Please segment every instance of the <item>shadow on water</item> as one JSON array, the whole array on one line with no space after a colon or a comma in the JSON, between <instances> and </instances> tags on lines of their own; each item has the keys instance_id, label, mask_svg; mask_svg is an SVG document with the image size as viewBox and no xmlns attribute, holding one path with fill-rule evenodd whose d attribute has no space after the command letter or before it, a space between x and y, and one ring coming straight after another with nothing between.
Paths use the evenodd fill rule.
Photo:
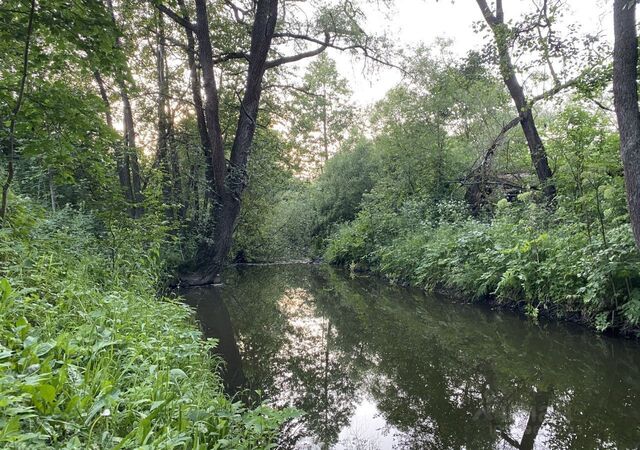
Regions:
<instances>
[{"instance_id":1,"label":"shadow on water","mask_svg":"<svg viewBox=\"0 0 640 450\"><path fill-rule=\"evenodd\" d=\"M228 271L224 288L199 288L186 293L188 303L195 307L206 336L220 338L219 353L227 360L226 381L231 392L242 385L252 390L260 389L277 406L292 405L308 413L287 425L282 434L281 447L303 449L456 449L637 448L640 444L640 343L601 337L576 327L551 323L533 324L513 314L493 311L482 306L460 304L365 277L351 279L343 273L324 266L245 267Z\"/></svg>"}]
</instances>

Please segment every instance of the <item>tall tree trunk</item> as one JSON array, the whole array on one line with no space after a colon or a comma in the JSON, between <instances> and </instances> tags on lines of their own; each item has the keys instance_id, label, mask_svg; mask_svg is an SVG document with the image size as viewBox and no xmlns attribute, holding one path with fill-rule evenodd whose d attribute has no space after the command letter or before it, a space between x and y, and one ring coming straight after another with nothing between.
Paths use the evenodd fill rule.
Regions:
<instances>
[{"instance_id":1,"label":"tall tree trunk","mask_svg":"<svg viewBox=\"0 0 640 450\"><path fill-rule=\"evenodd\" d=\"M158 92L157 105L157 149L156 158L162 174L162 190L164 203L168 205L173 203L173 187L172 189L173 177L169 165L169 126L167 104L169 89L166 77L164 23L162 14L158 10L157 14L156 52L156 72ZM173 211L167 211L169 216L173 215Z\"/></svg>"},{"instance_id":2,"label":"tall tree trunk","mask_svg":"<svg viewBox=\"0 0 640 450\"><path fill-rule=\"evenodd\" d=\"M142 191L141 174L135 142L135 126L131 104L129 96L128 87L126 82L127 74L120 71L116 74L116 82L118 86L122 103L123 111L124 145L122 167L122 171L127 173L120 176L121 182L124 180L128 182L125 193L127 200L131 203L130 212L131 217L136 218L140 217L144 211L141 205L143 200ZM114 27L118 28L113 6L112 0L106 0L106 5L111 16ZM119 36L116 36L115 41L116 48L121 49L121 44ZM128 65L125 70L129 70Z\"/></svg>"},{"instance_id":3,"label":"tall tree trunk","mask_svg":"<svg viewBox=\"0 0 640 450\"><path fill-rule=\"evenodd\" d=\"M49 188L50 203L53 212L55 212L57 208L57 198L55 182L55 178L53 169L50 166L47 171Z\"/></svg>"},{"instance_id":4,"label":"tall tree trunk","mask_svg":"<svg viewBox=\"0 0 640 450\"><path fill-rule=\"evenodd\" d=\"M538 132L530 105L527 101L524 91L516 75L509 49L509 30L504 21L504 14L502 6L502 0L496 0L496 10L495 15L485 0L476 0L486 21L493 33L498 53L501 75L519 114L521 126L528 145L532 162L538 179L542 186L548 202L552 202L556 194L556 189L552 177L552 172L549 165L545 148Z\"/></svg>"},{"instance_id":5,"label":"tall tree trunk","mask_svg":"<svg viewBox=\"0 0 640 450\"><path fill-rule=\"evenodd\" d=\"M247 183L247 165L255 133L257 117L262 88L263 77L266 69L266 62L277 20L278 6L278 0L259 0L256 7L256 13L251 36L251 46L245 92L240 107L238 123L231 152L230 165L224 193L223 206L220 216L220 222L216 221L215 237L215 252L207 271L210 278L218 275L229 252L232 242L233 232L239 216L241 197Z\"/></svg>"},{"instance_id":6,"label":"tall tree trunk","mask_svg":"<svg viewBox=\"0 0 640 450\"><path fill-rule=\"evenodd\" d=\"M212 147L211 140L207 131L207 127L201 91L202 87L199 73L196 61L196 49L195 38L193 32L190 28L186 27L185 30L187 41L187 56L189 67L192 94L198 130L206 165L205 174L207 185L205 192L205 199L208 203L212 197L212 188L214 185L214 181L212 158ZM187 9L183 0L178 0L178 4L182 15L187 22L191 22L190 21Z\"/></svg>"},{"instance_id":7,"label":"tall tree trunk","mask_svg":"<svg viewBox=\"0 0 640 450\"><path fill-rule=\"evenodd\" d=\"M141 175L136 146L135 141L135 126L132 109L128 93L128 89L124 80L120 80L119 83L121 100L123 105L123 119L125 142L124 148L125 150L124 167L128 169L130 173L129 196L133 204L131 208L130 213L133 218L138 218L142 215L143 211L141 204L143 200L141 190Z\"/></svg>"},{"instance_id":8,"label":"tall tree trunk","mask_svg":"<svg viewBox=\"0 0 640 450\"><path fill-rule=\"evenodd\" d=\"M0 205L0 219L4 220L7 212L9 189L13 181L14 175L14 164L16 140L16 129L17 119L22 106L25 88L28 75L29 55L36 5L35 0L31 0L29 14L25 44L23 53L21 77L15 105L12 111L9 126L9 147L7 153L8 161L7 172L7 176L2 187L2 197Z\"/></svg>"},{"instance_id":9,"label":"tall tree trunk","mask_svg":"<svg viewBox=\"0 0 640 450\"><path fill-rule=\"evenodd\" d=\"M196 32L198 39L198 48L203 77L203 86L205 94L204 112L206 127L211 144L211 163L213 174L214 192L218 204L223 194L226 164L219 113L219 99L214 70L213 51L209 33L209 24L206 0L196 0Z\"/></svg>"},{"instance_id":10,"label":"tall tree trunk","mask_svg":"<svg viewBox=\"0 0 640 450\"><path fill-rule=\"evenodd\" d=\"M131 184L130 175L130 170L128 164L125 164L125 159L121 147L117 146L115 150L115 156L120 187L126 199L130 204L133 201L130 188ZM100 95L105 105L105 117L108 126L113 129L113 121L110 103L104 81L99 71L95 69L94 74L94 79L95 79L99 89Z\"/></svg>"},{"instance_id":11,"label":"tall tree trunk","mask_svg":"<svg viewBox=\"0 0 640 450\"><path fill-rule=\"evenodd\" d=\"M324 162L321 171L323 171L324 167L327 163L329 158L328 143L328 127L327 106L327 102L326 85L323 85L323 94L322 98L323 104L323 142L324 158Z\"/></svg>"},{"instance_id":12,"label":"tall tree trunk","mask_svg":"<svg viewBox=\"0 0 640 450\"><path fill-rule=\"evenodd\" d=\"M205 0L196 0L198 39L206 99L205 108L208 132L214 144L212 158L213 163L216 201L214 208L215 225L213 239L213 248L206 252L206 257L199 272L184 279L185 284L195 285L212 283L218 278L231 247L233 234L239 215L242 195L247 183L247 165L254 137L258 110L262 89L262 81L267 66L266 62L277 20L278 0L258 0L252 29L248 68L244 94L240 105L239 116L228 168L225 167L224 154L218 112L218 96L213 69L212 49L208 31L208 20Z\"/></svg>"},{"instance_id":13,"label":"tall tree trunk","mask_svg":"<svg viewBox=\"0 0 640 450\"><path fill-rule=\"evenodd\" d=\"M635 0L614 0L614 30L615 42L614 47L613 80L614 101L620 135L621 157L623 165L628 207L636 245L640 248L640 110L638 106L637 66L638 60L638 45L635 14Z\"/></svg>"}]
</instances>

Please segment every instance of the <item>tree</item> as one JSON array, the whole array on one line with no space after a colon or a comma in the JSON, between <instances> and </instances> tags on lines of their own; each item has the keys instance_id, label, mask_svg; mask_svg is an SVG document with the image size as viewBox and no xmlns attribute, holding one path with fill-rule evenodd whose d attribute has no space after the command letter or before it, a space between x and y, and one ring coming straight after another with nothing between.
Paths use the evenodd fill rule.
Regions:
<instances>
[{"instance_id":1,"label":"tree","mask_svg":"<svg viewBox=\"0 0 640 450\"><path fill-rule=\"evenodd\" d=\"M92 81L95 73L111 74L122 61L121 53L110 44L115 35L110 16L102 3L89 0L82 0L61 8L60 2L52 0L32 2L23 0L5 1L0 9L0 86L0 145L6 158L7 176L3 181L4 206L3 215L7 214L9 190L12 186L36 197L46 197L54 208L59 201L77 203L110 198L111 186L104 177L110 167L115 134L104 123L112 120L111 114L100 117L106 106L96 94Z\"/></svg>"},{"instance_id":2,"label":"tree","mask_svg":"<svg viewBox=\"0 0 640 450\"><path fill-rule=\"evenodd\" d=\"M636 0L614 0L614 42L613 83L614 101L620 135L620 151L623 164L627 200L631 223L636 244L640 249L640 110L638 106L638 88L637 83L638 45L635 14Z\"/></svg>"},{"instance_id":3,"label":"tree","mask_svg":"<svg viewBox=\"0 0 640 450\"><path fill-rule=\"evenodd\" d=\"M265 71L318 55L330 47L342 50L363 51L367 57L378 61L382 61L371 48L371 38L358 26L356 21L362 14L350 1L335 5L319 12L315 25L279 17L279 7L281 0L258 0L243 6L229 1L224 3L233 11L234 20L244 29L250 29L247 50L243 49L215 55L212 39L209 14L206 0L195 0L196 23L191 22L165 5L159 3L158 8L187 30L194 34L198 42L198 53L205 96L203 104L207 132L209 139L214 199L213 218L215 224L212 239L213 243L200 252L201 268L194 274L183 277L183 283L189 285L209 284L217 279L231 247L235 227L239 216L242 195L248 183L247 166L256 129ZM223 130L221 125L220 94L214 69L215 64L231 60L243 60L247 62L242 96L238 94L239 102L235 132L228 160L225 154ZM274 44L300 44L300 42L316 46L291 55L283 55ZM276 30L276 25L280 22L280 29Z\"/></svg>"},{"instance_id":4,"label":"tree","mask_svg":"<svg viewBox=\"0 0 640 450\"><path fill-rule=\"evenodd\" d=\"M2 188L2 196L0 208L0 219L4 219L7 210L8 196L8 192L14 177L14 164L16 140L16 123L22 106L29 66L29 52L31 43L36 5L35 0L31 0L28 15L28 19L24 42L24 48L19 86L14 106L11 112L9 124L9 144L7 152L8 161L7 176Z\"/></svg>"},{"instance_id":5,"label":"tree","mask_svg":"<svg viewBox=\"0 0 640 450\"><path fill-rule=\"evenodd\" d=\"M302 88L294 90L291 115L290 133L296 147L294 150L300 158L301 169L306 172L317 172L317 168L322 168L343 140L353 119L353 107L348 103L351 92L347 80L339 75L334 61L324 53L315 60L309 66L304 77Z\"/></svg>"},{"instance_id":6,"label":"tree","mask_svg":"<svg viewBox=\"0 0 640 450\"><path fill-rule=\"evenodd\" d=\"M476 0L489 27L493 34L498 53L500 73L518 111L519 121L526 138L534 168L548 201L552 201L556 193L556 189L552 179L552 172L549 165L546 152L538 131L530 104L527 99L523 88L517 77L509 49L509 42L511 31L505 21L502 0L496 0L495 14L484 0Z\"/></svg>"},{"instance_id":7,"label":"tree","mask_svg":"<svg viewBox=\"0 0 640 450\"><path fill-rule=\"evenodd\" d=\"M135 124L130 97L130 88L128 82L131 78L130 67L125 60L122 64L118 65L115 75L116 83L118 87L123 111L123 121L124 147L123 152L116 155L118 163L118 173L121 185L125 193L126 198L130 205L130 215L135 218L139 217L143 212L141 204L143 199L142 194L142 177L137 153ZM111 16L114 29L118 28L112 0L105 0L107 8ZM114 46L121 51L123 47L119 33L115 35Z\"/></svg>"}]
</instances>

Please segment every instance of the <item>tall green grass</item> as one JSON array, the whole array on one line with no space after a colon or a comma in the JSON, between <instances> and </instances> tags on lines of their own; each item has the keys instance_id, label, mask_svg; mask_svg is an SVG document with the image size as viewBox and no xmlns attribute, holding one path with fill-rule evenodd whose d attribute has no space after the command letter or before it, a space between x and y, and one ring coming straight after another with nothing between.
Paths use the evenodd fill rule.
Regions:
<instances>
[{"instance_id":1,"label":"tall green grass","mask_svg":"<svg viewBox=\"0 0 640 450\"><path fill-rule=\"evenodd\" d=\"M219 362L209 354L213 341L203 341L189 309L177 301L156 296L163 271L160 249L167 235L159 219L149 213L143 221L117 220L97 220L90 215L66 209L54 214L45 213L27 200L18 199L10 222L0 229L0 447L16 449L63 448L101 449L222 449L269 448L273 446L279 426L292 412L272 409L263 405L251 409L226 397L215 369Z\"/></svg>"}]
</instances>

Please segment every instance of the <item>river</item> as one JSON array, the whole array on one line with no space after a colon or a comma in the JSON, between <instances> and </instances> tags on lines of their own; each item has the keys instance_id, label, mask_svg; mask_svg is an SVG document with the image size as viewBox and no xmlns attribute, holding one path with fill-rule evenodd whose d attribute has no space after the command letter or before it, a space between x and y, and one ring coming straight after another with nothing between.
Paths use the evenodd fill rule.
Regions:
<instances>
[{"instance_id":1,"label":"river","mask_svg":"<svg viewBox=\"0 0 640 450\"><path fill-rule=\"evenodd\" d=\"M297 449L552 449L623 449L640 447L640 342L604 337L574 325L541 321L538 325L511 312L497 311L483 305L467 304L406 288L389 285L373 277L356 276L321 265L241 266L227 271L224 286L192 289L183 294L195 311L206 336L220 339L218 350L226 361L225 380L231 393L243 388L258 392L274 406L294 406L306 414L286 425L279 447Z\"/></svg>"}]
</instances>

